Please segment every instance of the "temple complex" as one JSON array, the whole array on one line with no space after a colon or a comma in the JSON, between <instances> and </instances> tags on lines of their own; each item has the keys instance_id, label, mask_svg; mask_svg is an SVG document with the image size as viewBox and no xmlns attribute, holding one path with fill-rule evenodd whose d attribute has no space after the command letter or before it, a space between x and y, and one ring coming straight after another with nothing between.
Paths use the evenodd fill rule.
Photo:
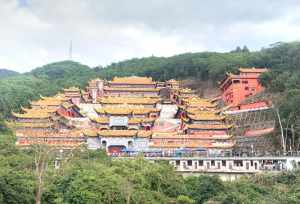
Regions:
<instances>
[{"instance_id":1,"label":"temple complex","mask_svg":"<svg viewBox=\"0 0 300 204\"><path fill-rule=\"evenodd\" d=\"M235 131L240 124L236 123L231 117L234 111L240 111L241 107L232 106L228 108L222 107L219 102L220 97L209 99L199 97L194 90L180 87L179 82L173 79L165 82L157 82L148 77L130 76L132 77L115 77L110 81L98 79L91 80L86 88L82 90L76 87L65 88L62 93L52 97L43 97L39 100L31 102L31 108L22 108L22 113L13 113L18 146L25 147L34 144L48 144L60 149L72 149L84 144L90 149L104 149L111 156L134 155L139 153L159 156L179 154L224 156L232 155L237 145L237 137L243 135L253 135L257 129L246 129L243 133ZM245 78L251 80L259 75L262 71L240 69L241 73L247 73L240 78L242 85ZM234 78L223 80L221 87L231 86L230 82ZM242 98L238 97L234 104Z\"/></svg>"}]
</instances>

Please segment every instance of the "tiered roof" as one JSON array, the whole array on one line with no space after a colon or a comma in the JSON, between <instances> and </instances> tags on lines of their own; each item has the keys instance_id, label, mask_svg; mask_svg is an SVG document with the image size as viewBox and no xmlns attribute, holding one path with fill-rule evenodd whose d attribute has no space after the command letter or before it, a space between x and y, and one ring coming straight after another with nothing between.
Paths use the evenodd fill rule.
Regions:
<instances>
[{"instance_id":1,"label":"tiered roof","mask_svg":"<svg viewBox=\"0 0 300 204\"><path fill-rule=\"evenodd\" d=\"M155 104L159 102L159 100L158 98L140 97L102 97L104 98L100 98L99 101L102 104L123 104L136 105L136 104L140 105Z\"/></svg>"},{"instance_id":2,"label":"tiered roof","mask_svg":"<svg viewBox=\"0 0 300 204\"><path fill-rule=\"evenodd\" d=\"M34 106L58 106L63 102L60 100L55 100L57 99L49 100L48 99L46 100L43 99L41 100L31 102L31 105Z\"/></svg>"},{"instance_id":3,"label":"tiered roof","mask_svg":"<svg viewBox=\"0 0 300 204\"><path fill-rule=\"evenodd\" d=\"M191 120L204 121L221 121L225 119L225 116L214 114L216 113L210 112L199 112L196 114L188 114L188 118L193 119Z\"/></svg>"},{"instance_id":4,"label":"tiered roof","mask_svg":"<svg viewBox=\"0 0 300 204\"><path fill-rule=\"evenodd\" d=\"M151 77L143 77L135 76L131 76L129 77L114 77L112 81L109 83L114 84L155 84L155 82L153 82Z\"/></svg>"},{"instance_id":5,"label":"tiered roof","mask_svg":"<svg viewBox=\"0 0 300 204\"><path fill-rule=\"evenodd\" d=\"M64 92L80 92L80 89L77 87L71 87L70 88L66 88L65 87Z\"/></svg>"},{"instance_id":6,"label":"tiered roof","mask_svg":"<svg viewBox=\"0 0 300 204\"><path fill-rule=\"evenodd\" d=\"M182 100L187 104L188 107L207 108L215 108L217 105L211 102L210 100L197 97L189 97L191 98L186 98Z\"/></svg>"},{"instance_id":7,"label":"tiered roof","mask_svg":"<svg viewBox=\"0 0 300 204\"><path fill-rule=\"evenodd\" d=\"M118 114L124 115L133 114L139 115L137 114L146 114L160 111L160 109L154 108L146 108L142 106L132 106L128 105L124 104L126 105L112 106L107 106L99 108L95 108L95 111L98 113L105 114L109 114L113 115Z\"/></svg>"},{"instance_id":8,"label":"tiered roof","mask_svg":"<svg viewBox=\"0 0 300 204\"><path fill-rule=\"evenodd\" d=\"M128 87L104 87L104 90L109 91L119 91L134 92L159 92L160 90L160 88L144 88Z\"/></svg>"},{"instance_id":9,"label":"tiered roof","mask_svg":"<svg viewBox=\"0 0 300 204\"><path fill-rule=\"evenodd\" d=\"M19 130L16 134L16 136L21 137L29 137L48 138L46 137L53 138L74 138L78 137L79 138L84 136L80 130L72 130L64 132L54 131L48 130L50 131L40 130Z\"/></svg>"},{"instance_id":10,"label":"tiered roof","mask_svg":"<svg viewBox=\"0 0 300 204\"><path fill-rule=\"evenodd\" d=\"M14 113L14 112L11 114L17 118L21 118L36 119L41 119L50 118L51 116L50 114L46 112L33 111L29 112L22 114Z\"/></svg>"},{"instance_id":11,"label":"tiered roof","mask_svg":"<svg viewBox=\"0 0 300 204\"><path fill-rule=\"evenodd\" d=\"M54 124L52 122L42 123L26 122L15 122L14 125L16 128L48 128L53 127Z\"/></svg>"}]
</instances>

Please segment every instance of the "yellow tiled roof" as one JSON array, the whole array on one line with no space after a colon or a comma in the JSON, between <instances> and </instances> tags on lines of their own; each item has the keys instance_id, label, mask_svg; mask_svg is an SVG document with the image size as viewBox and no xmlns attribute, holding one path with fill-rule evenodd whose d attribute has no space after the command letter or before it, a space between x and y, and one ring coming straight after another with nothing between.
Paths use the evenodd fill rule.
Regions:
<instances>
[{"instance_id":1,"label":"yellow tiled roof","mask_svg":"<svg viewBox=\"0 0 300 204\"><path fill-rule=\"evenodd\" d=\"M109 123L109 118L105 117L92 117L89 119L97 123L106 123L104 124Z\"/></svg>"},{"instance_id":2,"label":"yellow tiled roof","mask_svg":"<svg viewBox=\"0 0 300 204\"><path fill-rule=\"evenodd\" d=\"M152 131L149 131L139 130L137 136L141 138L147 138L151 137L152 133Z\"/></svg>"},{"instance_id":3,"label":"yellow tiled roof","mask_svg":"<svg viewBox=\"0 0 300 204\"><path fill-rule=\"evenodd\" d=\"M178 81L174 79L171 79L166 82L170 83L180 83Z\"/></svg>"},{"instance_id":4,"label":"yellow tiled roof","mask_svg":"<svg viewBox=\"0 0 300 204\"><path fill-rule=\"evenodd\" d=\"M144 77L132 76L130 77L114 77L112 81L109 83L114 83L131 84L155 84L155 82L153 82L151 77Z\"/></svg>"},{"instance_id":5,"label":"yellow tiled roof","mask_svg":"<svg viewBox=\"0 0 300 204\"><path fill-rule=\"evenodd\" d=\"M159 100L158 98L154 98L138 97L103 97L105 98L100 98L100 103L107 104L143 104L141 105L148 104L155 104L159 102Z\"/></svg>"},{"instance_id":6,"label":"yellow tiled roof","mask_svg":"<svg viewBox=\"0 0 300 204\"><path fill-rule=\"evenodd\" d=\"M93 129L87 129L83 131L83 133L85 136L92 137L97 137L98 135L98 131Z\"/></svg>"},{"instance_id":7,"label":"yellow tiled roof","mask_svg":"<svg viewBox=\"0 0 300 204\"><path fill-rule=\"evenodd\" d=\"M213 103L206 99L198 98L200 97L194 97L190 98L183 99L187 104L188 106L199 107L204 107L213 108L217 106L217 105Z\"/></svg>"},{"instance_id":8,"label":"yellow tiled roof","mask_svg":"<svg viewBox=\"0 0 300 204\"><path fill-rule=\"evenodd\" d=\"M98 135L102 137L150 137L152 134L152 132L150 131L127 130L100 130L102 131L98 131Z\"/></svg>"},{"instance_id":9,"label":"yellow tiled roof","mask_svg":"<svg viewBox=\"0 0 300 204\"><path fill-rule=\"evenodd\" d=\"M160 111L160 109L154 108L146 108L142 106L138 106L122 105L116 106L118 105L114 105L110 106L107 106L99 108L95 108L95 110L97 113L104 114L119 114L123 115L134 114L146 114Z\"/></svg>"},{"instance_id":10,"label":"yellow tiled roof","mask_svg":"<svg viewBox=\"0 0 300 204\"><path fill-rule=\"evenodd\" d=\"M185 109L187 113L192 114L197 114L203 112L209 112L214 113L216 114L221 112L221 110L208 110L206 109L202 110L202 108L198 107L189 107Z\"/></svg>"},{"instance_id":11,"label":"yellow tiled roof","mask_svg":"<svg viewBox=\"0 0 300 204\"><path fill-rule=\"evenodd\" d=\"M109 91L121 91L136 92L159 92L160 90L160 88L138 88L122 87L104 87L104 90Z\"/></svg>"},{"instance_id":12,"label":"yellow tiled roof","mask_svg":"<svg viewBox=\"0 0 300 204\"><path fill-rule=\"evenodd\" d=\"M194 115L192 114L188 114L188 117L193 120L204 120L204 121L206 120L211 121L220 120L224 120L225 118L225 116L215 115L217 114L211 113L199 113Z\"/></svg>"},{"instance_id":13,"label":"yellow tiled roof","mask_svg":"<svg viewBox=\"0 0 300 204\"><path fill-rule=\"evenodd\" d=\"M56 107L43 106L45 107L40 106L39 107L35 107L31 109L27 108L23 108L23 107L21 108L23 112L27 113L40 112L48 113L52 113L56 112L58 108Z\"/></svg>"},{"instance_id":14,"label":"yellow tiled roof","mask_svg":"<svg viewBox=\"0 0 300 204\"><path fill-rule=\"evenodd\" d=\"M14 113L15 112L11 113L14 114L12 115L18 118L33 118L37 119L44 118L49 118L51 117L49 113L41 112L31 112L22 114Z\"/></svg>"},{"instance_id":15,"label":"yellow tiled roof","mask_svg":"<svg viewBox=\"0 0 300 204\"><path fill-rule=\"evenodd\" d=\"M46 99L48 100L43 100L33 101L32 100L31 105L36 106L58 106L63 102L60 100L50 100Z\"/></svg>"},{"instance_id":16,"label":"yellow tiled roof","mask_svg":"<svg viewBox=\"0 0 300 204\"><path fill-rule=\"evenodd\" d=\"M64 102L63 104L62 102L62 107L65 107L63 108L68 109L74 106L75 105L69 102Z\"/></svg>"},{"instance_id":17,"label":"yellow tiled roof","mask_svg":"<svg viewBox=\"0 0 300 204\"><path fill-rule=\"evenodd\" d=\"M53 123L37 123L27 122L29 123L25 122L15 122L15 127L20 128L18 127L31 128L48 128L54 125Z\"/></svg>"},{"instance_id":18,"label":"yellow tiled roof","mask_svg":"<svg viewBox=\"0 0 300 204\"><path fill-rule=\"evenodd\" d=\"M28 129L30 130L17 130L16 132L16 136L19 137L55 137L65 137L67 138L72 137L70 138L77 137L82 137L83 135L82 131L80 130L71 130L63 132L60 132L48 130L49 131L41 130L32 130Z\"/></svg>"},{"instance_id":19,"label":"yellow tiled roof","mask_svg":"<svg viewBox=\"0 0 300 204\"><path fill-rule=\"evenodd\" d=\"M58 93L60 94L57 94L53 96L50 97L40 96L42 100L46 100L47 101L52 100L63 101L67 100L67 99L64 94Z\"/></svg>"},{"instance_id":20,"label":"yellow tiled roof","mask_svg":"<svg viewBox=\"0 0 300 204\"><path fill-rule=\"evenodd\" d=\"M191 94L195 93L195 91L191 89L187 88L185 88L177 90L180 92L178 93L191 93Z\"/></svg>"},{"instance_id":21,"label":"yellow tiled roof","mask_svg":"<svg viewBox=\"0 0 300 204\"><path fill-rule=\"evenodd\" d=\"M77 87L71 87L70 88L66 88L65 87L64 92L80 92L80 89Z\"/></svg>"}]
</instances>

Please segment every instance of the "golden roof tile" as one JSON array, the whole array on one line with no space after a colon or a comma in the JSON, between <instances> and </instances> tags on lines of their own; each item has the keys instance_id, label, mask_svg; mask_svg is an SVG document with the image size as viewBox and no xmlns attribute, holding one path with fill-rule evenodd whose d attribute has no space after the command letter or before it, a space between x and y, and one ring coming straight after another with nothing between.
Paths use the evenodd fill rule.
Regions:
<instances>
[{"instance_id":1,"label":"golden roof tile","mask_svg":"<svg viewBox=\"0 0 300 204\"><path fill-rule=\"evenodd\" d=\"M94 129L87 129L83 131L83 134L88 137L97 137L98 135L98 131Z\"/></svg>"},{"instance_id":2,"label":"golden roof tile","mask_svg":"<svg viewBox=\"0 0 300 204\"><path fill-rule=\"evenodd\" d=\"M23 128L21 127L26 128L49 128L53 126L54 124L50 122L45 123L41 123L25 122L15 122L15 124L14 124L16 128Z\"/></svg>"},{"instance_id":3,"label":"golden roof tile","mask_svg":"<svg viewBox=\"0 0 300 204\"><path fill-rule=\"evenodd\" d=\"M160 110L161 109L153 108L146 108L143 106L128 105L124 104L125 105L115 105L107 106L99 108L95 108L95 111L100 114L105 114L118 115L118 114L122 115L137 114L135 115L142 114L146 114L150 113L159 112Z\"/></svg>"},{"instance_id":4,"label":"golden roof tile","mask_svg":"<svg viewBox=\"0 0 300 204\"><path fill-rule=\"evenodd\" d=\"M68 109L73 107L75 105L69 102L65 102L61 104L63 108Z\"/></svg>"},{"instance_id":5,"label":"golden roof tile","mask_svg":"<svg viewBox=\"0 0 300 204\"><path fill-rule=\"evenodd\" d=\"M66 88L65 87L64 92L80 92L80 89L77 87L71 87L70 88Z\"/></svg>"},{"instance_id":6,"label":"golden roof tile","mask_svg":"<svg viewBox=\"0 0 300 204\"><path fill-rule=\"evenodd\" d=\"M22 114L14 113L14 112L11 114L17 118L25 118L40 119L49 118L52 116L48 113L42 112L31 112Z\"/></svg>"},{"instance_id":7,"label":"golden roof tile","mask_svg":"<svg viewBox=\"0 0 300 204\"><path fill-rule=\"evenodd\" d=\"M97 132L100 137L142 137L140 138L150 137L152 133L151 131L135 130L102 130Z\"/></svg>"},{"instance_id":8,"label":"golden roof tile","mask_svg":"<svg viewBox=\"0 0 300 204\"><path fill-rule=\"evenodd\" d=\"M193 120L209 121L213 121L224 120L225 118L225 116L217 115L213 113L199 113L194 115L192 114L188 114L188 117Z\"/></svg>"},{"instance_id":9,"label":"golden roof tile","mask_svg":"<svg viewBox=\"0 0 300 204\"><path fill-rule=\"evenodd\" d=\"M150 104L155 104L159 102L159 99L157 98L138 97L137 97L104 97L99 99L100 103L107 104L143 104L141 105Z\"/></svg>"},{"instance_id":10,"label":"golden roof tile","mask_svg":"<svg viewBox=\"0 0 300 204\"><path fill-rule=\"evenodd\" d=\"M77 130L61 131L62 132L58 131L48 130L47 131L43 130L33 130L27 129L29 130L17 130L16 132L16 136L19 137L41 137L48 138L46 137L56 138L54 137L63 138L63 137L66 138L83 137L83 134L81 130Z\"/></svg>"},{"instance_id":11,"label":"golden roof tile","mask_svg":"<svg viewBox=\"0 0 300 204\"><path fill-rule=\"evenodd\" d=\"M135 76L131 76L129 77L114 77L112 81L110 83L127 84L155 84L155 82L153 82L151 77L143 77Z\"/></svg>"},{"instance_id":12,"label":"golden roof tile","mask_svg":"<svg viewBox=\"0 0 300 204\"><path fill-rule=\"evenodd\" d=\"M122 87L104 87L104 90L109 91L119 91L134 92L159 92L160 90L160 88L138 88Z\"/></svg>"},{"instance_id":13,"label":"golden roof tile","mask_svg":"<svg viewBox=\"0 0 300 204\"><path fill-rule=\"evenodd\" d=\"M181 88L177 89L178 93L181 94L195 94L195 90L193 90L189 88Z\"/></svg>"}]
</instances>

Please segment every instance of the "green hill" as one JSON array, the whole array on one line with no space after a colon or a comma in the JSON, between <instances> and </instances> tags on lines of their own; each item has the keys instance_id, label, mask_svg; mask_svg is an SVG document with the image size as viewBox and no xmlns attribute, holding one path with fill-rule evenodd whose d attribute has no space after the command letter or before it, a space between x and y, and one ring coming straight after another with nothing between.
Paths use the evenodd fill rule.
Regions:
<instances>
[{"instance_id":1,"label":"green hill","mask_svg":"<svg viewBox=\"0 0 300 204\"><path fill-rule=\"evenodd\" d=\"M177 55L170 57L157 57L137 58L114 63L104 68L98 70L100 75L106 78L112 78L113 76L142 75L150 76L158 80L164 80L172 78L182 79L193 78L203 80L212 80L216 81L222 79L225 73L231 71L237 71L237 67L266 67L278 71L298 71L300 68L300 42L294 42L290 43L277 43L272 45L268 48L264 48L259 51L254 52L244 51L243 50L224 53L210 52L192 53L188 53Z\"/></svg>"},{"instance_id":2,"label":"green hill","mask_svg":"<svg viewBox=\"0 0 300 204\"><path fill-rule=\"evenodd\" d=\"M14 76L19 74L20 73L11 70L5 69L1 69L0 67L0 79L2 79L8 77Z\"/></svg>"},{"instance_id":3,"label":"green hill","mask_svg":"<svg viewBox=\"0 0 300 204\"><path fill-rule=\"evenodd\" d=\"M18 75L13 77L5 78L0 81L0 113L6 117L10 115L11 111L18 111L21 106L29 105L29 102L34 99L38 99L40 95L52 95L60 91L65 87L74 86L84 87L87 81L95 76L96 72L92 69L85 65L76 62L70 61L63 61L49 64L35 69L28 73Z\"/></svg>"}]
</instances>

